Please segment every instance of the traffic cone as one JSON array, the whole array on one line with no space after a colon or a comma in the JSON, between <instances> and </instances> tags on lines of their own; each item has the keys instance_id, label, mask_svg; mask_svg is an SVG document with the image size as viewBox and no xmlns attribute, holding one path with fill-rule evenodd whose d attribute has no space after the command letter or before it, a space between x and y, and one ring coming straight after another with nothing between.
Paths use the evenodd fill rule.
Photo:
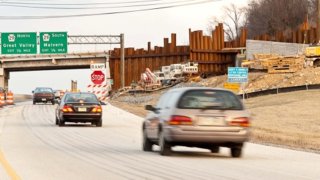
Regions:
<instances>
[{"instance_id":1,"label":"traffic cone","mask_svg":"<svg viewBox=\"0 0 320 180\"><path fill-rule=\"evenodd\" d=\"M4 93L0 93L0 107L3 107L5 104L5 94Z\"/></svg>"},{"instance_id":2,"label":"traffic cone","mask_svg":"<svg viewBox=\"0 0 320 180\"><path fill-rule=\"evenodd\" d=\"M10 90L7 94L6 103L8 105L14 105L14 101L13 94Z\"/></svg>"}]
</instances>

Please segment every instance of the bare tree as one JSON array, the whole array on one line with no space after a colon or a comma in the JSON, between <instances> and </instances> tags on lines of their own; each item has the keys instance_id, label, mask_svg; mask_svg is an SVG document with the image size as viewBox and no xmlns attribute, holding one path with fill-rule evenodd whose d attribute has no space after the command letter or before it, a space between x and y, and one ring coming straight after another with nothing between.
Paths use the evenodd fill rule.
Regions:
<instances>
[{"instance_id":1,"label":"bare tree","mask_svg":"<svg viewBox=\"0 0 320 180\"><path fill-rule=\"evenodd\" d=\"M316 25L317 21L317 4L318 0L309 0L309 10L308 8L309 14L308 12L309 18L309 23L313 25L314 26Z\"/></svg>"},{"instance_id":2,"label":"bare tree","mask_svg":"<svg viewBox=\"0 0 320 180\"><path fill-rule=\"evenodd\" d=\"M213 17L209 20L208 25L208 29L207 27L208 32L211 32L218 23L222 23L224 24L225 32L226 37L228 41L234 40L239 37L241 32L241 28L246 24L245 13L245 8L241 7L238 7L234 4L230 4L229 6L225 6L224 9L224 15L221 17Z\"/></svg>"},{"instance_id":3,"label":"bare tree","mask_svg":"<svg viewBox=\"0 0 320 180\"><path fill-rule=\"evenodd\" d=\"M316 0L252 0L249 4L247 11L247 25L249 32L249 37L253 37L258 35L265 34L273 35L279 31L293 30L297 28L304 22L305 18L312 11L312 4Z\"/></svg>"}]
</instances>

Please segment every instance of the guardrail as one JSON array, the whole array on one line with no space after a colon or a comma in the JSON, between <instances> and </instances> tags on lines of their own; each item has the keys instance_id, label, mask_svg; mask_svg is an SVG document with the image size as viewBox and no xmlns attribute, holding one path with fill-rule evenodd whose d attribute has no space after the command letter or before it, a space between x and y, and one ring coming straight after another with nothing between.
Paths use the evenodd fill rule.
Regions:
<instances>
[{"instance_id":1,"label":"guardrail","mask_svg":"<svg viewBox=\"0 0 320 180\"><path fill-rule=\"evenodd\" d=\"M314 84L310 85L306 84L307 85L296 86L288 87L276 88L259 91L251 92L250 93L238 94L239 97L247 99L250 98L267 95L283 93L298 91L305 90L309 90L320 89L320 84Z\"/></svg>"}]
</instances>

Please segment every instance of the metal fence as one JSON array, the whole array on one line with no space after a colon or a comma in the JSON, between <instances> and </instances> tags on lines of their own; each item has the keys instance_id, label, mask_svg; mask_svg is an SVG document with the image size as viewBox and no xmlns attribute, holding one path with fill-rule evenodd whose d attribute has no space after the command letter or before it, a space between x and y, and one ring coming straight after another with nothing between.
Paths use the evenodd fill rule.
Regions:
<instances>
[{"instance_id":1,"label":"metal fence","mask_svg":"<svg viewBox=\"0 0 320 180\"><path fill-rule=\"evenodd\" d=\"M296 86L288 87L276 88L259 91L247 93L237 95L242 98L244 97L245 99L262 96L276 94L292 92L306 90L311 90L320 89L320 84L314 84L310 85L306 84L307 85Z\"/></svg>"}]
</instances>

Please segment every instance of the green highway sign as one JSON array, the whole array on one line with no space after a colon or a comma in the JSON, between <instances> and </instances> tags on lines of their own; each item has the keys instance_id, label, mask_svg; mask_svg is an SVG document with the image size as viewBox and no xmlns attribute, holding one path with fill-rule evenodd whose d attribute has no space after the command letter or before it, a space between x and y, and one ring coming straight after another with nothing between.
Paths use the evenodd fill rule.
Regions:
<instances>
[{"instance_id":1,"label":"green highway sign","mask_svg":"<svg viewBox=\"0 0 320 180\"><path fill-rule=\"evenodd\" d=\"M67 53L68 49L67 38L67 32L40 32L40 54L63 54Z\"/></svg>"},{"instance_id":2,"label":"green highway sign","mask_svg":"<svg viewBox=\"0 0 320 180\"><path fill-rule=\"evenodd\" d=\"M23 32L19 33L1 33L1 54L37 54L37 36L36 32Z\"/></svg>"}]
</instances>

